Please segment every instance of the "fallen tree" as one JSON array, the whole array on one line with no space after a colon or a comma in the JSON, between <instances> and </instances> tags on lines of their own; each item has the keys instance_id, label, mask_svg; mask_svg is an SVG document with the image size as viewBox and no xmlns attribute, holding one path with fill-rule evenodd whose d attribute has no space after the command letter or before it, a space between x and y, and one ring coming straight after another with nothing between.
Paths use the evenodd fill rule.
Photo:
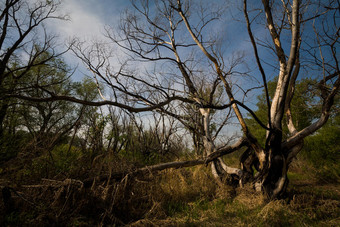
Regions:
<instances>
[{"instance_id":1,"label":"fallen tree","mask_svg":"<svg viewBox=\"0 0 340 227\"><path fill-rule=\"evenodd\" d=\"M181 161L177 161L159 164L148 166L131 171L114 172L107 175L98 176L93 178L89 178L82 181L85 187L88 187L92 185L94 181L119 180L121 180L127 176L131 177L142 176L147 174L172 168L176 169L186 167L188 167L205 164L206 165L227 154L229 154L249 144L246 138L242 138L231 146L225 147L217 150L206 157L193 160ZM243 171L237 168L227 167L227 173L230 175L235 175L241 180L243 175Z\"/></svg>"}]
</instances>

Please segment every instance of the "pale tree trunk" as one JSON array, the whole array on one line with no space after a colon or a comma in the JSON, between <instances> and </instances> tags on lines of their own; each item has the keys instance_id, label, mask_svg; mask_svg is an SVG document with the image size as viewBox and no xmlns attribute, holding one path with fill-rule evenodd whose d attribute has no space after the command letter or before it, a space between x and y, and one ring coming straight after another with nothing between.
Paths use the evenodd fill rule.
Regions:
<instances>
[{"instance_id":1,"label":"pale tree trunk","mask_svg":"<svg viewBox=\"0 0 340 227\"><path fill-rule=\"evenodd\" d=\"M214 177L217 181L219 183L223 183L224 179L228 181L228 183L233 184L238 183L242 176L242 172L240 169L229 167L227 166L221 157L218 157L211 162L211 167L212 173ZM203 140L205 151L205 153L207 157L213 153L216 153L217 150L213 140L211 136L210 129L210 109L206 109L202 108L199 110L203 117L205 136L204 134Z\"/></svg>"},{"instance_id":2,"label":"pale tree trunk","mask_svg":"<svg viewBox=\"0 0 340 227\"><path fill-rule=\"evenodd\" d=\"M287 172L290 164L303 147L303 142L304 138L310 135L323 126L327 121L330 115L330 110L333 104L335 95L337 94L340 84L340 77L339 68L335 67L336 72L325 77L319 83L319 87L321 91L323 100L321 116L318 120L300 131L297 130L293 122L290 104L291 104L294 94L295 82L298 76L300 67L299 50L301 44L300 29L301 18L300 15L300 1L294 0L291 6L291 12L288 19L291 32L291 39L289 55L285 54L280 41L280 34L277 30L273 20L271 7L269 0L262 0L267 21L268 28L274 44L280 67L276 90L269 111L271 129L267 132L266 145L266 165L256 180L261 189L271 198L277 198L281 196L285 193L288 183ZM287 120L286 124L289 131L289 138L283 141L282 130L283 118L285 114ZM326 88L326 82L332 79L337 79L332 84L332 89ZM249 29L249 21L247 21L248 31L252 37L252 35ZM255 43L252 42L255 50L256 48ZM256 58L259 57L255 52ZM336 55L332 56L336 59ZM245 13L247 19L247 13Z\"/></svg>"},{"instance_id":3,"label":"pale tree trunk","mask_svg":"<svg viewBox=\"0 0 340 227\"><path fill-rule=\"evenodd\" d=\"M293 1L292 12L292 39L289 59L286 62L286 57L282 47L278 32L276 30L273 20L270 4L268 0L262 0L267 21L267 24L275 47L279 62L280 68L276 90L271 104L270 111L268 114L270 117L269 121L270 131L267 131L265 154L265 160L259 160L261 165L259 174L255 178L256 189L262 191L270 197L278 197L284 193L288 182L287 174L288 168L287 158L284 151L281 146L282 140L282 120L284 115L286 96L292 70L295 64L296 55L297 51L299 34L299 26L298 22L299 10L299 5L298 1ZM246 10L245 12L249 32L251 39L252 35L249 26L250 26ZM255 54L258 60L257 50L253 39L252 42L255 50ZM265 78L263 70L260 70L264 78ZM260 69L262 69L260 63L258 62Z\"/></svg>"},{"instance_id":4,"label":"pale tree trunk","mask_svg":"<svg viewBox=\"0 0 340 227\"><path fill-rule=\"evenodd\" d=\"M217 176L219 175L219 169L222 169L229 174L236 175L240 181L240 185L246 183L252 179L252 168L253 162L257 162L257 167L261 170L265 168L266 160L266 156L264 151L254 136L250 132L240 111L238 106L233 102L232 107L241 126L243 132L246 137L249 141L249 146L253 152L252 158L251 162L248 158L241 163L242 170L231 168L225 165L222 159L218 160L212 164L212 170L214 175ZM184 22L188 31L190 34L193 40L207 58L212 62L215 67L216 72L218 77L223 83L226 92L229 98L230 102L236 101L232 92L230 84L228 83L216 58L208 52L208 51L196 36L191 27L184 12L182 10L180 1L178 1L178 8L177 10ZM209 134L209 129L206 128L209 124L209 112L205 109L200 109L201 113L204 117L206 135L204 139L204 144L207 153L216 148L213 143Z\"/></svg>"}]
</instances>

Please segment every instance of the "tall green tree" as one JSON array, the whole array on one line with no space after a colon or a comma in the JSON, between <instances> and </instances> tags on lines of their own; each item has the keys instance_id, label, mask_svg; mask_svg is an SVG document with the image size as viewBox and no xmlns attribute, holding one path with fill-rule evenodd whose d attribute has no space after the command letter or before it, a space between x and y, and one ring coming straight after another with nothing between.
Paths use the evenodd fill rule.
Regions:
<instances>
[{"instance_id":1,"label":"tall green tree","mask_svg":"<svg viewBox=\"0 0 340 227\"><path fill-rule=\"evenodd\" d=\"M61 1L50 1L36 0L32 1L26 0L7 0L0 2L0 138L3 133L3 122L5 118L11 101L8 95L13 94L17 85L34 66L43 65L55 57L63 54L56 51L56 44L55 37L48 34L43 25L44 22L53 19L64 19L65 17L58 14L57 10ZM47 58L46 52L51 53Z\"/></svg>"}]
</instances>

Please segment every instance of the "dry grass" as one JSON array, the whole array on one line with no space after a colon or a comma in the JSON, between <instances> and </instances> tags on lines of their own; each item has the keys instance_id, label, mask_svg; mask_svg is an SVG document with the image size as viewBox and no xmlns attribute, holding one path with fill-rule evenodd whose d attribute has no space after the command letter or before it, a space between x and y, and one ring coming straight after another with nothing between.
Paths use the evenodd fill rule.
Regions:
<instances>
[{"instance_id":1,"label":"dry grass","mask_svg":"<svg viewBox=\"0 0 340 227\"><path fill-rule=\"evenodd\" d=\"M313 178L308 181L304 181L304 185L299 184L298 177L292 181L289 191L289 197L285 200L266 202L264 197L260 194L256 193L250 188L238 189L236 192L227 187L223 188L217 186L211 178L209 171L202 167L198 167L185 170L169 170L163 173L161 179L161 190L164 194L157 209L162 209L163 215L166 214L166 218L147 217L131 224L135 226L340 226L340 194L338 190L339 185L318 185Z\"/></svg>"},{"instance_id":2,"label":"dry grass","mask_svg":"<svg viewBox=\"0 0 340 227\"><path fill-rule=\"evenodd\" d=\"M204 166L197 166L192 168L170 169L157 174L151 174L142 178L131 178L127 177L118 182L95 182L90 189L82 187L81 183L70 181L40 182L40 187L17 188L22 198L16 195L12 196L16 203L17 210L9 216L5 216L6 222L13 226L27 223L41 225L49 225L53 224L75 226L112 225L122 226L126 225L131 226L340 226L340 193L338 184L321 184L308 173L307 174L296 165L289 174L291 180L287 200L266 202L262 195L254 192L252 188L244 188L235 190L229 187L219 187L211 176L210 169ZM131 168L129 163L117 162L99 157L92 165L93 172L88 174L98 174L109 169ZM33 205L26 202L31 201Z\"/></svg>"}]
</instances>

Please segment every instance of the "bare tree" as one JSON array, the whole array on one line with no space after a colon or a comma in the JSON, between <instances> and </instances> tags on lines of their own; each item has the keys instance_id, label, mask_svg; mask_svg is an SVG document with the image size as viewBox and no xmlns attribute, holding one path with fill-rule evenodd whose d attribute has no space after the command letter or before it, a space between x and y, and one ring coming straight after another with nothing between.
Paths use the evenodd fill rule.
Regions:
<instances>
[{"instance_id":1,"label":"bare tree","mask_svg":"<svg viewBox=\"0 0 340 227\"><path fill-rule=\"evenodd\" d=\"M227 144L221 144L219 149L215 141L228 119L228 114L219 122L215 122L215 135L212 135L212 118L214 109L227 109L232 106L237 110L237 115L241 114L234 102L244 105L233 98L231 88L227 81L229 76L233 74L241 74L236 70L241 61L241 57L233 58L230 62L224 61L221 54L216 50L213 54L220 57L221 65L215 60L219 67L217 73L215 67L196 47L203 46L197 38L191 39L192 31L184 12L189 13L189 5L184 9L180 8L182 3L174 3L170 1L160 1L155 4L157 11L151 11L149 1L136 2L132 1L135 11L125 13L120 24L120 32L116 33L113 29L107 28L107 36L111 42L126 52L129 56L116 73L113 72L111 51L105 46L98 45L89 47L79 44L72 49L80 57L89 69L104 83L112 89L112 96L115 100L110 104L121 103L125 100L124 106L119 106L133 112L137 112L149 110L154 110L175 118L202 140L206 155L225 148ZM218 19L222 12L218 8L208 15L204 13L206 9L200 6L195 30L200 31L199 36L202 36L205 28ZM241 171L227 166L220 157L212 163L212 170L216 179L222 180L226 174L232 174L241 177ZM157 62L143 73L132 68L131 64L141 64L145 62ZM190 113L186 112L189 104L200 115L201 123L195 121ZM212 47L218 41L209 39L203 42ZM227 98L226 94L231 96L231 103L219 107ZM222 84L227 86L227 92L223 91ZM188 34L181 31L183 29L188 29Z\"/></svg>"},{"instance_id":2,"label":"bare tree","mask_svg":"<svg viewBox=\"0 0 340 227\"><path fill-rule=\"evenodd\" d=\"M268 109L268 122L261 122L251 109L241 101L246 92L242 95L237 95L236 79L249 74L242 71L243 55L235 53L232 58L227 59L221 50L220 40L215 38L213 26L224 26L219 22L224 12L223 7L215 7L182 0L161 0L152 2L146 1L132 1L133 10L126 12L122 17L118 31L113 28L107 28L108 41L104 44L96 44L92 46L82 43L72 46L73 50L100 82L110 89L112 99L99 102L88 101L66 96L52 94L49 98L26 97L19 94L14 96L34 101L45 101L66 100L94 106L111 105L133 112L156 111L174 118L201 138L207 160L198 159L193 161L167 163L145 168L149 171L195 165L211 162L212 173L220 183L228 175L241 184L251 182L257 190L262 191L270 198L280 197L285 191L288 183L287 173L289 165L303 146L303 139L313 133L325 124L329 116L333 101L339 90L340 80L338 61L336 53L339 40L339 29L336 19L339 15L339 5L333 0L322 6L297 0L287 1L275 1L263 0L259 10L256 15L249 14L246 0L243 1L245 23L254 52L255 60L261 75L266 94L266 101ZM290 104L294 97L295 82L299 79L302 56L308 55L314 60L316 66L320 67L319 83L323 98L320 118L298 132L293 123ZM244 135L233 145L218 143L216 139L230 117L231 109ZM248 112L267 132L263 147L247 126L243 112L240 108ZM220 157L244 147L249 148L241 156L240 169L227 166ZM276 57L271 63L277 65L273 70L263 66L259 45L272 51ZM259 26L264 25L270 37L269 43L256 39L252 29L255 23ZM267 73L278 73L276 91L271 101L267 87ZM196 111L200 119L193 124L193 118L186 110L188 105L195 106L190 111ZM311 21L315 32L315 46L311 46L309 25ZM286 139L282 139L282 124L287 124L291 135ZM218 122L212 116L219 111L225 118ZM253 174L253 168L257 168L257 174ZM119 51L125 55L115 55ZM287 122L282 121L286 115Z\"/></svg>"},{"instance_id":3,"label":"bare tree","mask_svg":"<svg viewBox=\"0 0 340 227\"><path fill-rule=\"evenodd\" d=\"M284 191L288 183L287 174L289 166L293 159L303 147L303 142L304 138L312 134L325 124L330 115L330 111L340 86L340 73L336 53L339 42L339 26L336 21L336 17L339 17L339 3L335 1L329 1L323 5L314 2L290 1L273 2L264 0L262 1L263 11L266 21L266 26L271 38L271 42L267 43L262 42L261 44L273 51L278 60L274 63L278 69L277 86L272 100L269 99L265 72L258 49L259 42L255 40L252 30L252 24L254 20L249 17L246 0L244 0L244 15L246 20L249 36L254 50L255 58L265 86L268 112L267 133L265 145L263 149L266 159L260 161L263 166L257 179L258 183L267 194L272 197L277 197ZM313 123L300 131L297 131L292 118L292 110L290 104L294 97L294 90L296 82L302 74L300 69L305 60L310 53L314 53L311 57L314 70L308 69L307 73L311 74L320 81L318 85L322 94L322 106L319 119L315 119ZM282 129L283 124L287 125L290 135L285 141L282 137ZM315 32L314 37L311 37L311 27L313 27ZM289 42L285 41L286 36L291 39ZM287 122L283 122L284 116L286 116ZM324 57L325 53L327 56L327 63ZM320 31L316 31L316 25ZM284 45L289 45L289 47L284 47ZM316 50L320 54L315 54Z\"/></svg>"}]
</instances>

